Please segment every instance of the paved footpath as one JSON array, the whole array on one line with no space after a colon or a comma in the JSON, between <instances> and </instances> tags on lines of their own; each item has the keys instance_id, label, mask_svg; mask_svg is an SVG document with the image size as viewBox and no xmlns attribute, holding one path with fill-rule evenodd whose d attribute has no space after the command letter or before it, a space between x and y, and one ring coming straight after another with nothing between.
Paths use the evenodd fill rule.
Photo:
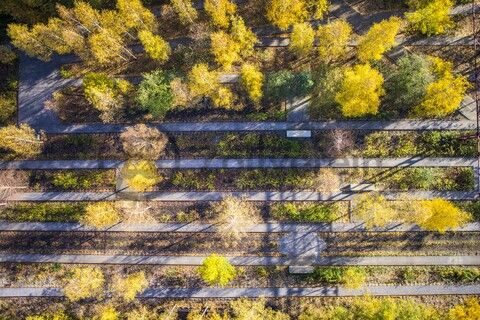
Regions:
<instances>
[{"instance_id":1,"label":"paved footpath","mask_svg":"<svg viewBox=\"0 0 480 320\"><path fill-rule=\"evenodd\" d=\"M230 195L243 198L248 201L346 201L351 200L359 193L345 192L341 192L330 195L323 194L313 191L287 191L283 192L275 191L228 192L218 192L187 191L183 192L160 192L130 193L124 192L120 193L112 192L35 192L17 193L10 196L6 201L26 201L30 202L41 201L64 201L68 202L83 201L109 201L134 198L151 201L180 202L199 201L220 201ZM415 200L441 198L449 200L475 200L479 198L478 191L412 191L410 192L379 192L389 200L401 200L408 199Z\"/></svg>"},{"instance_id":2,"label":"paved footpath","mask_svg":"<svg viewBox=\"0 0 480 320\"><path fill-rule=\"evenodd\" d=\"M144 256L122 255L80 255L58 254L26 254L2 253L0 256L0 263L57 263L80 264L101 264L124 265L173 265L196 266L201 265L206 256ZM421 266L425 265L466 266L475 266L480 265L480 256L462 256L380 256L358 257L345 256L319 257L308 262L313 265L332 266L337 265L342 266L354 265L363 266L408 266L412 265ZM285 266L303 264L301 260L275 256L226 256L231 264L239 266L270 266L281 265Z\"/></svg>"},{"instance_id":3,"label":"paved footpath","mask_svg":"<svg viewBox=\"0 0 480 320\"><path fill-rule=\"evenodd\" d=\"M156 160L157 168L168 169L210 169L229 168L233 169L244 168L317 168L321 167L336 168L354 168L358 167L369 168L425 167L471 167L477 165L477 159L473 158L458 157L454 158L412 157L405 157L401 158L322 158L318 159L312 158L308 159L274 158L230 159L208 159L204 158L198 159L174 159ZM124 162L121 160L22 160L18 161L0 161L0 169L11 169L34 170L50 169L54 170L65 169L113 169L118 167Z\"/></svg>"},{"instance_id":4,"label":"paved footpath","mask_svg":"<svg viewBox=\"0 0 480 320\"><path fill-rule=\"evenodd\" d=\"M111 232L147 232L158 233L162 232L185 233L199 233L197 232L212 233L217 232L217 227L213 224L191 223L162 223L140 224L132 224L120 223L104 229L99 229L78 223L60 222L14 222L0 221L0 231L22 231L29 232L33 231L56 232L83 232L88 231ZM363 223L285 223L264 223L256 224L245 229L245 232L252 233L272 233L301 232L305 233L318 232L360 232L364 231L389 232L401 232L424 231L418 226L411 224L395 223L382 228L377 228L367 229ZM468 223L462 227L452 230L459 232L480 232L480 223Z\"/></svg>"},{"instance_id":5,"label":"paved footpath","mask_svg":"<svg viewBox=\"0 0 480 320\"><path fill-rule=\"evenodd\" d=\"M402 285L398 286L388 285L371 285L356 289L349 289L341 287L275 287L253 288L169 288L165 287L149 288L137 296L139 298L235 298L248 297L252 298L261 297L324 297L357 296L369 295L376 296L414 296L437 295L476 295L480 294L480 285ZM23 287L21 288L0 288L0 297L6 298L11 297L63 297L64 295L62 288L37 288Z\"/></svg>"},{"instance_id":6,"label":"paved footpath","mask_svg":"<svg viewBox=\"0 0 480 320\"><path fill-rule=\"evenodd\" d=\"M261 131L311 130L331 130L335 129L356 130L411 131L446 130L446 131L457 130L476 130L476 122L468 120L433 120L405 120L393 121L359 120L337 120L299 123L291 122L279 122L275 121L267 122L226 121L220 122L178 122L150 123L150 125L164 132L238 132ZM124 131L129 125L97 123L65 125L58 123L44 123L35 122L30 124L37 130L43 130L47 133L55 134L88 133L119 133Z\"/></svg>"}]
</instances>

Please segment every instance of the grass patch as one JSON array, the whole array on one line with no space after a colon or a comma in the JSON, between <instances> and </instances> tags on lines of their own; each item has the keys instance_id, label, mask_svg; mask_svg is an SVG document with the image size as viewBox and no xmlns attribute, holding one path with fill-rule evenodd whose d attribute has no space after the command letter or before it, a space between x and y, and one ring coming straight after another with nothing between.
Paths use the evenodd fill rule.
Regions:
<instances>
[{"instance_id":1,"label":"grass patch","mask_svg":"<svg viewBox=\"0 0 480 320\"><path fill-rule=\"evenodd\" d=\"M9 206L0 211L0 219L9 221L20 222L77 222L84 215L87 203L57 203L53 202L51 203L16 203Z\"/></svg>"},{"instance_id":2,"label":"grass patch","mask_svg":"<svg viewBox=\"0 0 480 320\"><path fill-rule=\"evenodd\" d=\"M41 170L35 170L30 172L29 183L35 190L64 190L69 191L90 190L115 189L115 170Z\"/></svg>"},{"instance_id":3,"label":"grass patch","mask_svg":"<svg viewBox=\"0 0 480 320\"><path fill-rule=\"evenodd\" d=\"M285 220L299 222L319 222L330 223L340 218L339 208L337 203L325 204L315 204L305 203L301 204L291 203L274 203L271 208L271 217L277 220Z\"/></svg>"}]
</instances>

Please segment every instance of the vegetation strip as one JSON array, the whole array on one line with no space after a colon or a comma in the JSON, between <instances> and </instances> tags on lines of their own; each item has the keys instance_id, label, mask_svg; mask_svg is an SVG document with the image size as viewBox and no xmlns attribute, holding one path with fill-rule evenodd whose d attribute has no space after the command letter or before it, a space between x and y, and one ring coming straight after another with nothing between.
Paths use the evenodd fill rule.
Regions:
<instances>
[{"instance_id":1,"label":"vegetation strip","mask_svg":"<svg viewBox=\"0 0 480 320\"><path fill-rule=\"evenodd\" d=\"M131 197L144 200L155 201L219 201L230 195L237 197L243 198L248 201L342 201L351 200L359 193L353 192L342 192L329 195L311 191L291 191L279 192L275 191L241 192L201 192L190 191L186 192L147 192L143 193L117 192L36 192L18 193L7 198L7 201L27 201L31 202L40 201L63 201L67 202L72 201L98 201L105 200L109 201L125 199ZM412 200L442 198L449 200L476 200L480 197L477 191L412 191L410 192L379 192L388 200L400 200L408 198Z\"/></svg>"},{"instance_id":2,"label":"vegetation strip","mask_svg":"<svg viewBox=\"0 0 480 320\"><path fill-rule=\"evenodd\" d=\"M437 295L473 295L480 294L480 286L476 285L463 285L459 286L451 285L409 285L399 286L377 285L375 286L366 286L359 289L349 289L341 287L331 287L267 288L150 288L137 295L138 298L233 298L248 297L252 298L261 297L313 297L362 296L366 294L373 296L404 296ZM0 297L4 298L13 297L63 297L64 295L62 288L26 288L0 288Z\"/></svg>"},{"instance_id":3,"label":"vegetation strip","mask_svg":"<svg viewBox=\"0 0 480 320\"><path fill-rule=\"evenodd\" d=\"M229 168L306 168L329 167L335 168L378 167L392 168L397 167L460 167L477 166L477 160L473 158L441 158L419 157L405 157L401 158L339 158L335 159L331 158L317 159L266 159L262 158L246 159L177 159L157 160L156 164L158 168L172 169ZM17 169L30 170L53 169L57 170L64 169L110 169L118 167L124 162L120 160L23 160L19 161L0 162L0 169Z\"/></svg>"},{"instance_id":4,"label":"vegetation strip","mask_svg":"<svg viewBox=\"0 0 480 320\"><path fill-rule=\"evenodd\" d=\"M74 255L52 254L18 254L10 253L8 254L0 254L0 262L25 263L62 263L85 264L158 265L183 265L190 266L201 265L207 256L144 256L122 255ZM306 263L317 265L342 266L350 265L371 266L377 265L392 266L426 266L424 265L475 266L480 265L480 256L392 256L358 257L335 256L331 257L319 257ZM262 266L291 265L306 264L304 259L299 260L280 257L229 256L228 259L232 265L241 266Z\"/></svg>"},{"instance_id":5,"label":"vegetation strip","mask_svg":"<svg viewBox=\"0 0 480 320\"><path fill-rule=\"evenodd\" d=\"M0 222L0 231L43 231L47 232L62 231L76 231L81 232L88 231L111 232L170 232L189 233L206 232L213 233L218 231L214 224L186 223L169 223L147 224L128 224L120 223L104 229L98 229L77 223L35 222ZM377 228L367 229L364 224L354 223L334 223L328 223L269 223L257 224L247 228L244 232L259 233L307 232L357 232L361 231L376 232L395 232L424 231L417 226L409 224L393 224L384 228ZM480 223L468 223L463 227L452 230L458 232L480 232Z\"/></svg>"}]
</instances>

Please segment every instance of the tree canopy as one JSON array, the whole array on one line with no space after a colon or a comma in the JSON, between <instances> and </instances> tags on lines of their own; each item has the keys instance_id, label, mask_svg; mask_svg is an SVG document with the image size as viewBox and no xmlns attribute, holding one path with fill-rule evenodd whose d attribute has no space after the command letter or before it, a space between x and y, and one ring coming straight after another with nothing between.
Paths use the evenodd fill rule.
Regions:
<instances>
[{"instance_id":1,"label":"tree canopy","mask_svg":"<svg viewBox=\"0 0 480 320\"><path fill-rule=\"evenodd\" d=\"M203 280L210 285L215 285L224 286L226 285L235 278L237 272L234 266L231 265L228 260L224 257L219 256L215 254L212 254L203 261L202 265L198 268L198 272Z\"/></svg>"},{"instance_id":2,"label":"tree canopy","mask_svg":"<svg viewBox=\"0 0 480 320\"><path fill-rule=\"evenodd\" d=\"M402 23L400 18L396 17L392 17L389 19L376 23L370 28L366 34L360 37L357 48L358 52L358 57L361 62L366 62L380 60L385 52L394 47L395 43L395 38L399 31Z\"/></svg>"},{"instance_id":3,"label":"tree canopy","mask_svg":"<svg viewBox=\"0 0 480 320\"><path fill-rule=\"evenodd\" d=\"M143 75L143 79L137 90L136 100L140 108L146 111L154 117L161 120L173 106L174 97L170 85L173 78L172 75L161 70L156 70Z\"/></svg>"},{"instance_id":4,"label":"tree canopy","mask_svg":"<svg viewBox=\"0 0 480 320\"><path fill-rule=\"evenodd\" d=\"M41 153L43 146L43 142L39 140L35 131L35 130L30 127L26 124L21 124L20 126L10 125L0 128L0 149L2 149L11 152L15 157L19 157L24 158L32 157Z\"/></svg>"}]
</instances>

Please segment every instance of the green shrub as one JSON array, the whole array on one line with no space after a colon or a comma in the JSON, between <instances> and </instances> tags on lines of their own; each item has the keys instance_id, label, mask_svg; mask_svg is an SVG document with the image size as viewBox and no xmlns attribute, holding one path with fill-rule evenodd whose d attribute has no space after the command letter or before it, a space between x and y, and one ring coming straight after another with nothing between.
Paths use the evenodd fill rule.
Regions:
<instances>
[{"instance_id":1,"label":"green shrub","mask_svg":"<svg viewBox=\"0 0 480 320\"><path fill-rule=\"evenodd\" d=\"M219 157L279 157L294 158L303 156L307 156L307 151L302 142L285 138L281 136L273 134L258 134L256 133L240 134L231 133L224 136L218 143L216 149L215 147L216 153Z\"/></svg>"},{"instance_id":2,"label":"green shrub","mask_svg":"<svg viewBox=\"0 0 480 320\"><path fill-rule=\"evenodd\" d=\"M309 94L313 86L313 81L309 72L303 72L297 73L287 70L283 70L267 74L266 80L264 86L264 97L271 103L278 103L296 97L303 97Z\"/></svg>"},{"instance_id":3,"label":"green shrub","mask_svg":"<svg viewBox=\"0 0 480 320\"><path fill-rule=\"evenodd\" d=\"M13 122L13 118L15 114L16 110L16 93L12 91L13 92L1 93L0 96L0 125L5 125L9 124Z\"/></svg>"},{"instance_id":4,"label":"green shrub","mask_svg":"<svg viewBox=\"0 0 480 320\"><path fill-rule=\"evenodd\" d=\"M73 77L73 73L72 72L68 67L68 66L63 65L62 67L61 65L59 72L60 76L64 79L72 78Z\"/></svg>"},{"instance_id":5,"label":"green shrub","mask_svg":"<svg viewBox=\"0 0 480 320\"><path fill-rule=\"evenodd\" d=\"M407 284L414 283L416 282L419 276L419 274L423 271L413 267L409 266L408 267L402 268L399 273L399 280L403 283Z\"/></svg>"},{"instance_id":6,"label":"green shrub","mask_svg":"<svg viewBox=\"0 0 480 320\"><path fill-rule=\"evenodd\" d=\"M344 272L344 268L340 267L316 267L313 272L309 277L308 275L309 280L316 282L318 282L328 284L337 284L341 283Z\"/></svg>"},{"instance_id":7,"label":"green shrub","mask_svg":"<svg viewBox=\"0 0 480 320\"><path fill-rule=\"evenodd\" d=\"M56 203L53 202L49 203L22 203L14 204L3 209L0 213L1 220L2 219L10 221L27 222L76 222L83 216L87 203Z\"/></svg>"},{"instance_id":8,"label":"green shrub","mask_svg":"<svg viewBox=\"0 0 480 320\"><path fill-rule=\"evenodd\" d=\"M309 105L308 110L311 117L317 119L333 118L337 117L340 112L339 106L335 99L336 94L338 93L341 87L343 76L343 70L340 68L332 68L329 66L322 65L321 67L317 68L313 74L313 79L314 83L311 103Z\"/></svg>"},{"instance_id":9,"label":"green shrub","mask_svg":"<svg viewBox=\"0 0 480 320\"><path fill-rule=\"evenodd\" d=\"M274 204L271 209L271 214L274 219L279 220L284 220L312 222L324 222L329 223L335 221L338 217L338 207L334 204L312 204L300 205L292 203L280 203L278 204Z\"/></svg>"},{"instance_id":10,"label":"green shrub","mask_svg":"<svg viewBox=\"0 0 480 320\"><path fill-rule=\"evenodd\" d=\"M215 182L216 176L214 172L203 171L195 170L182 170L180 171L175 171L172 177L171 181L172 185L180 189L193 190L215 190Z\"/></svg>"},{"instance_id":11,"label":"green shrub","mask_svg":"<svg viewBox=\"0 0 480 320\"><path fill-rule=\"evenodd\" d=\"M76 171L70 170L60 170L58 171L32 171L30 174L30 184L34 186L34 188L39 189L73 190L85 190L89 189L112 188L115 186L115 176L113 170L80 170Z\"/></svg>"},{"instance_id":12,"label":"green shrub","mask_svg":"<svg viewBox=\"0 0 480 320\"><path fill-rule=\"evenodd\" d=\"M440 279L445 282L454 283L471 283L480 281L480 268L455 267L439 267L437 272Z\"/></svg>"},{"instance_id":13,"label":"green shrub","mask_svg":"<svg viewBox=\"0 0 480 320\"><path fill-rule=\"evenodd\" d=\"M425 57L414 54L407 54L398 61L398 66L395 72L389 77L385 77L388 79L385 84L386 92L387 93L386 100L389 109L393 108L399 114L405 114L412 108L421 102L425 95L427 86L435 80L434 75L431 69L429 61Z\"/></svg>"}]
</instances>

